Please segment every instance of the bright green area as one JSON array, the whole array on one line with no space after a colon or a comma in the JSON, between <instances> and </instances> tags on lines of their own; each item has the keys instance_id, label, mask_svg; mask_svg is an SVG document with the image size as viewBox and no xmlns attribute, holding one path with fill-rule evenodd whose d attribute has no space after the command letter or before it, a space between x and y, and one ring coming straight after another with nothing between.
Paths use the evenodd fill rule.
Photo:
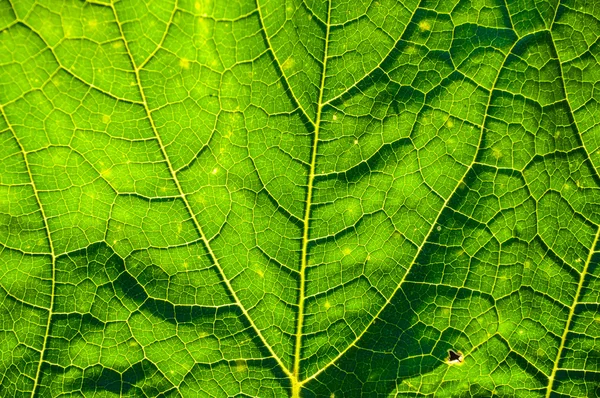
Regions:
<instances>
[{"instance_id":1,"label":"bright green area","mask_svg":"<svg viewBox=\"0 0 600 398\"><path fill-rule=\"evenodd\" d=\"M596 397L600 389L600 6L587 0L118 0L0 0L0 397L194 397L198 396L307 397ZM449 349L462 354L461 363L448 362Z\"/></svg>"}]
</instances>

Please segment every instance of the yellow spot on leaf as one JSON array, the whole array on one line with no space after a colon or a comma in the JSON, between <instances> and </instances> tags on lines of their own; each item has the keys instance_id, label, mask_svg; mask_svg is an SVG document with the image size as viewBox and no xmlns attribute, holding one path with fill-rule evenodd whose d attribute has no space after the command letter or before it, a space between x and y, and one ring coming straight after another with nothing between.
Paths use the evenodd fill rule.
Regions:
<instances>
[{"instance_id":1,"label":"yellow spot on leaf","mask_svg":"<svg viewBox=\"0 0 600 398\"><path fill-rule=\"evenodd\" d=\"M424 20L424 21L419 22L418 26L421 31L427 31L431 30L431 25L429 21Z\"/></svg>"},{"instance_id":2,"label":"yellow spot on leaf","mask_svg":"<svg viewBox=\"0 0 600 398\"><path fill-rule=\"evenodd\" d=\"M446 123L447 128L451 128L455 125L454 124L453 120L449 118L446 122Z\"/></svg>"},{"instance_id":3,"label":"yellow spot on leaf","mask_svg":"<svg viewBox=\"0 0 600 398\"><path fill-rule=\"evenodd\" d=\"M202 37L208 38L212 27L210 20L206 19L205 16L203 17L198 18L198 22L199 28L198 32L201 38Z\"/></svg>"},{"instance_id":4,"label":"yellow spot on leaf","mask_svg":"<svg viewBox=\"0 0 600 398\"><path fill-rule=\"evenodd\" d=\"M179 62L179 65L184 69L189 69L190 65L190 61L189 60L185 58L181 58Z\"/></svg>"},{"instance_id":5,"label":"yellow spot on leaf","mask_svg":"<svg viewBox=\"0 0 600 398\"><path fill-rule=\"evenodd\" d=\"M98 24L97 20L93 19L89 21L88 22L88 26L92 28L96 28Z\"/></svg>"},{"instance_id":6,"label":"yellow spot on leaf","mask_svg":"<svg viewBox=\"0 0 600 398\"><path fill-rule=\"evenodd\" d=\"M123 47L123 43L121 41L117 41L113 43L112 46L115 49L119 49Z\"/></svg>"},{"instance_id":7,"label":"yellow spot on leaf","mask_svg":"<svg viewBox=\"0 0 600 398\"><path fill-rule=\"evenodd\" d=\"M351 254L352 250L349 248L344 248L343 251L342 251L344 255L347 255Z\"/></svg>"},{"instance_id":8,"label":"yellow spot on leaf","mask_svg":"<svg viewBox=\"0 0 600 398\"><path fill-rule=\"evenodd\" d=\"M246 362L247 361L239 359L241 360L236 360L236 371L239 372L244 372L248 369L247 366Z\"/></svg>"},{"instance_id":9,"label":"yellow spot on leaf","mask_svg":"<svg viewBox=\"0 0 600 398\"><path fill-rule=\"evenodd\" d=\"M290 57L282 64L282 69L284 70L288 70L294 67L295 63L294 59Z\"/></svg>"},{"instance_id":10,"label":"yellow spot on leaf","mask_svg":"<svg viewBox=\"0 0 600 398\"><path fill-rule=\"evenodd\" d=\"M106 124L108 124L111 120L110 116L106 115L103 115L102 118L102 122Z\"/></svg>"},{"instance_id":11,"label":"yellow spot on leaf","mask_svg":"<svg viewBox=\"0 0 600 398\"><path fill-rule=\"evenodd\" d=\"M536 356L542 358L546 356L546 354L544 350L540 348L539 347L536 351Z\"/></svg>"},{"instance_id":12,"label":"yellow spot on leaf","mask_svg":"<svg viewBox=\"0 0 600 398\"><path fill-rule=\"evenodd\" d=\"M497 148L493 148L492 151L493 155L496 159L500 159L503 155L500 149Z\"/></svg>"},{"instance_id":13,"label":"yellow spot on leaf","mask_svg":"<svg viewBox=\"0 0 600 398\"><path fill-rule=\"evenodd\" d=\"M331 303L328 301L327 300L324 304L324 308L327 310L331 308Z\"/></svg>"},{"instance_id":14,"label":"yellow spot on leaf","mask_svg":"<svg viewBox=\"0 0 600 398\"><path fill-rule=\"evenodd\" d=\"M215 175L217 174L219 170L218 168L214 168L211 172L211 174Z\"/></svg>"}]
</instances>

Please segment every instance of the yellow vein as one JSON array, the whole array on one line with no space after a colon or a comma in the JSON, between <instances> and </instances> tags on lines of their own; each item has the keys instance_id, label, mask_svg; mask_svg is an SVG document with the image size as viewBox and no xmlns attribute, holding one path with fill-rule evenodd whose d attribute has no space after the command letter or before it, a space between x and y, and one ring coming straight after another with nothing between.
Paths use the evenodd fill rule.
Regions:
<instances>
[{"instance_id":1,"label":"yellow vein","mask_svg":"<svg viewBox=\"0 0 600 398\"><path fill-rule=\"evenodd\" d=\"M222 279L233 299L271 355L281 368L286 375L291 378L292 374L288 368L274 351L250 316L246 308L244 307L232 286L210 245L210 242L204 233L202 228L186 197L165 149L165 147L159 134L148 105L139 74L140 69L136 65L126 39L120 22L113 4L110 5L112 10L126 49L131 62L146 114L159 145L162 155L165 160L170 174L179 192L179 196L183 201L188 212L193 221L196 228L212 262L216 267Z\"/></svg>"},{"instance_id":2,"label":"yellow vein","mask_svg":"<svg viewBox=\"0 0 600 398\"><path fill-rule=\"evenodd\" d=\"M322 101L326 74L330 28L331 0L329 0L328 4L324 56L322 68L320 87L313 141L309 177L308 176L307 194L302 241L299 298L298 316L297 321L293 371L294 379L292 379L292 398L299 398L302 385L299 379L300 375L300 360L302 344L302 336L304 317L305 291L306 279L306 270L308 258L309 231L312 199L319 134L322 112L324 105Z\"/></svg>"},{"instance_id":3,"label":"yellow vein","mask_svg":"<svg viewBox=\"0 0 600 398\"><path fill-rule=\"evenodd\" d=\"M21 152L22 152L24 161L34 194L37 203L40 210L46 234L50 249L51 259L51 288L50 305L48 311L48 317L42 347L31 394L33 398L40 382L42 364L44 359L43 357L46 350L49 338L51 320L53 312L55 293L55 276L56 254L51 237L46 215L35 184L25 150L17 136L5 113L4 108L0 105L0 113L5 120L14 137Z\"/></svg>"},{"instance_id":4,"label":"yellow vein","mask_svg":"<svg viewBox=\"0 0 600 398\"><path fill-rule=\"evenodd\" d=\"M40 39L48 49L58 66L57 70L53 72L44 84L45 85L56 75L58 71L63 70L75 79L90 88L96 90L105 95L117 101L126 102L141 105L142 102L127 98L121 98L107 90L100 87L91 82L85 80L71 69L64 65L55 53L55 46L51 46L41 33L25 21L19 21L19 23L28 29L36 35L36 37ZM23 97L22 96L3 104L5 106ZM59 45L67 39L63 38L56 43Z\"/></svg>"},{"instance_id":5,"label":"yellow vein","mask_svg":"<svg viewBox=\"0 0 600 398\"><path fill-rule=\"evenodd\" d=\"M559 368L559 364L566 341L567 336L571 326L577 304L579 300L581 292L590 263L593 256L596 245L600 237L600 226L595 237L583 270L580 275L580 279L574 299L573 304L570 308L569 313L563 334L561 338L561 342L554 363L553 368L548 380L548 384L546 394L546 398L551 396L555 377ZM563 68L558 49L555 43L554 35L552 31L558 12L559 4L556 9L550 29L548 30L553 48L556 54L562 86L565 97L565 101L569 111L573 118L573 123L580 138L582 147L590 163L595 175L600 178L600 174L595 166L589 151L585 143L570 102L565 80Z\"/></svg>"},{"instance_id":6,"label":"yellow vein","mask_svg":"<svg viewBox=\"0 0 600 398\"><path fill-rule=\"evenodd\" d=\"M415 15L417 11L421 6L422 0L414 9L411 14L406 25L398 37L398 38L390 48L388 52L382 58L378 64L374 67L360 79L339 94L327 100L325 104L330 104L339 99L356 87L366 78L383 65L384 62L389 58L392 53L396 48L404 35L407 29L412 22ZM404 4L400 3L404 6L404 7L408 12L408 10Z\"/></svg>"},{"instance_id":7,"label":"yellow vein","mask_svg":"<svg viewBox=\"0 0 600 398\"><path fill-rule=\"evenodd\" d=\"M520 39L520 36L514 27L514 23L513 22L512 17L508 4L507 0L503 0L504 2L504 6L506 10L507 15L510 23L510 28L514 31L518 38L519 37Z\"/></svg>"},{"instance_id":8,"label":"yellow vein","mask_svg":"<svg viewBox=\"0 0 600 398\"><path fill-rule=\"evenodd\" d=\"M545 397L548 398L551 396L555 377L559 368L559 364L569 331L571 327L577 305L578 305L585 280L591 261L595 252L595 248L600 238L600 228L599 226L593 241L587 258L583 269L580 275L580 279L577 287L572 306L570 307L568 316L563 333L558 351L555 359L553 368L548 380L548 384Z\"/></svg>"},{"instance_id":9,"label":"yellow vein","mask_svg":"<svg viewBox=\"0 0 600 398\"><path fill-rule=\"evenodd\" d=\"M556 58L558 62L561 84L565 97L565 101L569 111L573 119L573 123L575 127L576 131L579 136L581 140L581 144L591 165L595 175L600 179L600 174L595 166L591 155L589 150L588 150L584 140L583 135L578 125L573 109L572 109L568 94L564 74L563 68L558 49L556 46L554 36L551 30L549 32L553 48L556 54Z\"/></svg>"},{"instance_id":10,"label":"yellow vein","mask_svg":"<svg viewBox=\"0 0 600 398\"><path fill-rule=\"evenodd\" d=\"M175 1L173 10L165 26L165 31L160 41L156 46L152 52L146 57L146 59L141 62L138 69L142 69L155 55L158 51L163 45L168 33L169 29L172 24L175 15L178 10L177 5L179 5ZM123 35L123 40L126 40Z\"/></svg>"},{"instance_id":11,"label":"yellow vein","mask_svg":"<svg viewBox=\"0 0 600 398\"><path fill-rule=\"evenodd\" d=\"M287 84L292 97L298 107L302 112L309 122L316 128L316 124L319 122L314 121L303 107L298 98L295 94L290 83L287 78L283 70L282 64L279 60L270 39L264 23L264 19L262 13L260 5L259 0L256 0L256 6L258 11L259 21L261 28L265 35L265 39L277 66L283 78ZM329 29L329 27L326 28Z\"/></svg>"},{"instance_id":12,"label":"yellow vein","mask_svg":"<svg viewBox=\"0 0 600 398\"><path fill-rule=\"evenodd\" d=\"M380 316L383 311L391 302L393 298L404 283L411 269L414 265L423 249L426 245L442 213L462 183L465 177L476 162L477 156L482 145L483 135L485 127L485 123L488 115L493 93L501 72L514 48L520 40L515 41L507 53L489 92L489 96L484 115L484 120L482 121L477 151L462 177L448 197L442 205L423 242L418 246L417 251L411 263L408 267L404 275L392 293L381 307L377 313L366 326L346 348L320 369L307 378L301 381L301 384L304 384L313 379L314 379L326 369L337 361L352 347L359 341L369 328Z\"/></svg>"}]
</instances>

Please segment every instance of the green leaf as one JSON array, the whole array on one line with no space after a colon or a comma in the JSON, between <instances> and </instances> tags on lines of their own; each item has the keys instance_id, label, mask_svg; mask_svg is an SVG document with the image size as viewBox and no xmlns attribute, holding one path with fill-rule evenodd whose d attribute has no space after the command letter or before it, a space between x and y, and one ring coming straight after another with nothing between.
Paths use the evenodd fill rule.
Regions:
<instances>
[{"instance_id":1,"label":"green leaf","mask_svg":"<svg viewBox=\"0 0 600 398\"><path fill-rule=\"evenodd\" d=\"M592 397L600 395L600 7L586 0L37 0L0 0L0 396L187 397L205 396L330 397Z\"/></svg>"}]
</instances>

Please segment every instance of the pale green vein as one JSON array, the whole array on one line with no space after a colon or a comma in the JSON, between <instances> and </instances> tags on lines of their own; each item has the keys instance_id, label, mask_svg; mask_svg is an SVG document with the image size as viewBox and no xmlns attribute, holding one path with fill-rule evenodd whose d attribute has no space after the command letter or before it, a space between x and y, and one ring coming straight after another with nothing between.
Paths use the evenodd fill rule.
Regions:
<instances>
[{"instance_id":1,"label":"pale green vein","mask_svg":"<svg viewBox=\"0 0 600 398\"><path fill-rule=\"evenodd\" d=\"M307 111L302 106L298 98L295 94L293 89L286 76L282 67L282 64L279 60L272 44L265 26L260 4L259 0L256 0L256 5L258 12L260 25L261 29L264 33L265 39L273 57L277 66L278 70L287 84L290 93L296 105L307 119L311 125L316 128L317 122L311 118Z\"/></svg>"},{"instance_id":2,"label":"pale green vein","mask_svg":"<svg viewBox=\"0 0 600 398\"><path fill-rule=\"evenodd\" d=\"M165 31L161 39L152 52L147 56L145 60L142 61L138 67L138 69L143 69L145 65L149 62L162 47L167 36L170 27L173 21L173 19L177 11L177 1L174 4L173 10L170 16L168 22L167 20ZM123 40L126 41L125 37L123 35Z\"/></svg>"},{"instance_id":3,"label":"pale green vein","mask_svg":"<svg viewBox=\"0 0 600 398\"><path fill-rule=\"evenodd\" d=\"M323 97L327 63L330 28L331 0L328 0L325 46L323 60L316 119L312 148L310 168L308 179L305 212L303 223L303 227L299 292L299 299L298 314L296 330L296 336L293 371L294 379L292 379L292 398L299 398L302 385L300 379L300 364L302 345L302 336L304 321L304 313L306 281L306 270L308 259L308 251L310 222L313 188L314 183L317 153L322 112L324 105L322 101Z\"/></svg>"},{"instance_id":4,"label":"pale green vein","mask_svg":"<svg viewBox=\"0 0 600 398\"><path fill-rule=\"evenodd\" d=\"M50 45L40 32L39 32L29 24L24 21L17 21L22 25L35 34L45 45L58 65L59 69L63 70L75 79L79 81L83 84L117 101L121 101L134 104L141 105L141 102L132 99L122 98L92 83L85 80L70 69L64 66L54 51L55 51L54 47ZM12 102L16 102L20 97L12 101L4 104L5 106ZM56 75L56 71L48 80L49 81ZM58 44L62 43L65 39L61 39Z\"/></svg>"},{"instance_id":5,"label":"pale green vein","mask_svg":"<svg viewBox=\"0 0 600 398\"><path fill-rule=\"evenodd\" d=\"M577 134L580 138L582 146L596 176L600 179L600 174L595 166L589 151L585 143L583 136L579 127L574 113L570 103L565 81L563 67L558 50L555 44L555 40L552 31L549 31L550 36L551 40L550 40L558 61L560 76L561 83L562 87L565 97L565 101L569 111L573 119L573 123L575 127Z\"/></svg>"},{"instance_id":6,"label":"pale green vein","mask_svg":"<svg viewBox=\"0 0 600 398\"><path fill-rule=\"evenodd\" d=\"M421 0L412 12L405 27L398 37L398 38L390 48L390 49L382 58L378 64L365 74L363 78L359 79L353 84L347 88L342 92L326 101L325 105L330 104L341 98L374 72L383 65L384 62L389 58L392 53L396 48L404 35L408 27L412 21L414 17L416 12L421 5L422 1Z\"/></svg>"},{"instance_id":7,"label":"pale green vein","mask_svg":"<svg viewBox=\"0 0 600 398\"><path fill-rule=\"evenodd\" d=\"M47 322L43 339L42 349L40 352L40 358L37 367L33 387L31 393L31 397L35 396L36 391L39 387L41 378L41 370L44 358L49 339L51 321L54 309L55 289L55 277L56 255L48 224L48 220L45 213L42 203L40 199L38 190L34 181L29 162L27 158L27 154L2 107L0 105L0 113L6 121L23 157L28 176L29 177L36 202L40 210L43 223L50 249L51 261L51 288L50 305L48 311L48 315Z\"/></svg>"},{"instance_id":8,"label":"pale green vein","mask_svg":"<svg viewBox=\"0 0 600 398\"><path fill-rule=\"evenodd\" d=\"M251 317L248 311L244 306L238 296L213 250L208 239L204 233L201 225L186 196L168 156L149 107L141 81L139 73L140 69L135 63L133 56L123 31L122 25L119 21L118 16L113 4L111 7L112 11L125 45L126 50L132 66L140 93L145 111L160 148L162 156L164 158L171 177L176 185L180 197L184 203L185 207L194 223L211 261L217 269L223 282L234 301L248 321L265 347L286 375L292 378L292 373L275 352Z\"/></svg>"}]
</instances>

